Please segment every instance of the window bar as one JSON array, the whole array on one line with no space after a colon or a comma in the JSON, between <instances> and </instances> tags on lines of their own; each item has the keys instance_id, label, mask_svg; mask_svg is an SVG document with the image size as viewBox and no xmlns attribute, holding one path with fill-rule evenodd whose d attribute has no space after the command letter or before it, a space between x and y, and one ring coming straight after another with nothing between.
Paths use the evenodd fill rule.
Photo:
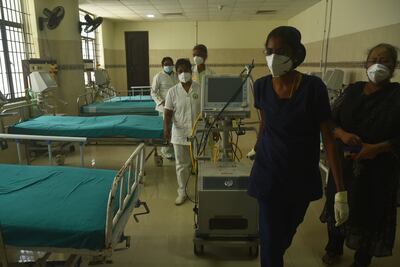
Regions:
<instances>
[{"instance_id":1,"label":"window bar","mask_svg":"<svg viewBox=\"0 0 400 267\"><path fill-rule=\"evenodd\" d=\"M11 100L15 98L14 89L13 85L11 72L10 63L9 51L7 41L7 34L5 26L3 22L2 22L0 26L0 31L3 38L2 39L3 49L5 64L5 69L8 82L10 96ZM6 0L0 0L0 11L2 15L2 18L5 19L4 6L4 1Z\"/></svg>"}]
</instances>

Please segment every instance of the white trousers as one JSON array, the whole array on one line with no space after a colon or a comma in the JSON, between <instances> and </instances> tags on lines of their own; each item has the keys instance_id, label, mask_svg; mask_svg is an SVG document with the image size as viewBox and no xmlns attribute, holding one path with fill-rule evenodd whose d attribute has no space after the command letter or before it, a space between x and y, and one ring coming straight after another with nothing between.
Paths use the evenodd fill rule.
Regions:
<instances>
[{"instance_id":1,"label":"white trousers","mask_svg":"<svg viewBox=\"0 0 400 267\"><path fill-rule=\"evenodd\" d=\"M191 173L191 165L190 150L189 145L180 145L174 144L173 147L174 147L175 155L176 169L178 188L178 196L185 196L185 187Z\"/></svg>"}]
</instances>

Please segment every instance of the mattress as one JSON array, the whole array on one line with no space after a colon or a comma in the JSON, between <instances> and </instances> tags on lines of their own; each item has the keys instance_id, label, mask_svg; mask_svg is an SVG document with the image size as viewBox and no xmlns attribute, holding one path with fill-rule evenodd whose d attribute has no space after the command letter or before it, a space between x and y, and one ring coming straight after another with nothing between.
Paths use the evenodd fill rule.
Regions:
<instances>
[{"instance_id":1,"label":"mattress","mask_svg":"<svg viewBox=\"0 0 400 267\"><path fill-rule=\"evenodd\" d=\"M81 114L105 115L129 114L144 115L150 115L157 116L159 113L155 109L156 105L154 101L124 101L120 102L114 101L116 102L98 102L87 105L81 106Z\"/></svg>"},{"instance_id":2,"label":"mattress","mask_svg":"<svg viewBox=\"0 0 400 267\"><path fill-rule=\"evenodd\" d=\"M23 122L15 124L9 128L8 133L15 134L37 135L56 136L85 137L90 138L110 138L114 137L119 138L152 139L163 139L163 119L158 116L132 115L115 115L113 116L96 116L90 117L68 116L42 116Z\"/></svg>"},{"instance_id":3,"label":"mattress","mask_svg":"<svg viewBox=\"0 0 400 267\"><path fill-rule=\"evenodd\" d=\"M52 166L28 166L0 164L0 171L2 175L0 181L0 226L5 244L9 246L24 247L45 247L99 250L103 249L105 245L105 228L108 197L116 171L107 170Z\"/></svg>"}]
</instances>

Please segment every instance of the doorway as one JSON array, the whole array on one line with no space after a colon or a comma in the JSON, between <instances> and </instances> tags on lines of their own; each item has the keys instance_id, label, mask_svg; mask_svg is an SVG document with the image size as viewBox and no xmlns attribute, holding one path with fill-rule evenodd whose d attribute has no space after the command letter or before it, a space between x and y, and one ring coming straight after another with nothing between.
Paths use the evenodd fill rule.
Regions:
<instances>
[{"instance_id":1,"label":"doorway","mask_svg":"<svg viewBox=\"0 0 400 267\"><path fill-rule=\"evenodd\" d=\"M130 89L132 87L149 86L149 52L148 31L135 31L133 32L125 32L126 63L128 94L132 95L136 93Z\"/></svg>"}]
</instances>

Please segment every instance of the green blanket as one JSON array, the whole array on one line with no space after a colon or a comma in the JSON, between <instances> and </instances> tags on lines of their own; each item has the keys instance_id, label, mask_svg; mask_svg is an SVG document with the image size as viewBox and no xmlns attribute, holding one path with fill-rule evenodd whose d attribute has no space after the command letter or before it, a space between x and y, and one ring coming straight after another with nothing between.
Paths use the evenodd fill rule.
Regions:
<instances>
[{"instance_id":1,"label":"green blanket","mask_svg":"<svg viewBox=\"0 0 400 267\"><path fill-rule=\"evenodd\" d=\"M163 139L163 119L158 116L130 115L116 115L114 116L98 116L90 117L68 116L41 116L15 125L9 128L9 133L16 134L38 135L57 136L86 137L89 138L100 138L119 137L141 139Z\"/></svg>"},{"instance_id":2,"label":"green blanket","mask_svg":"<svg viewBox=\"0 0 400 267\"><path fill-rule=\"evenodd\" d=\"M105 247L105 227L108 196L116 171L91 169L66 167L32 166L11 165L0 164L0 228L6 245L22 247L51 247L99 250Z\"/></svg>"},{"instance_id":3,"label":"green blanket","mask_svg":"<svg viewBox=\"0 0 400 267\"><path fill-rule=\"evenodd\" d=\"M122 114L129 115L127 114L140 115L147 115L158 116L159 113L155 109L156 106L154 101L124 101L120 102L115 101L111 102L102 102L94 103L87 105L81 107L81 113L91 115L89 114L98 115L115 115Z\"/></svg>"}]
</instances>

